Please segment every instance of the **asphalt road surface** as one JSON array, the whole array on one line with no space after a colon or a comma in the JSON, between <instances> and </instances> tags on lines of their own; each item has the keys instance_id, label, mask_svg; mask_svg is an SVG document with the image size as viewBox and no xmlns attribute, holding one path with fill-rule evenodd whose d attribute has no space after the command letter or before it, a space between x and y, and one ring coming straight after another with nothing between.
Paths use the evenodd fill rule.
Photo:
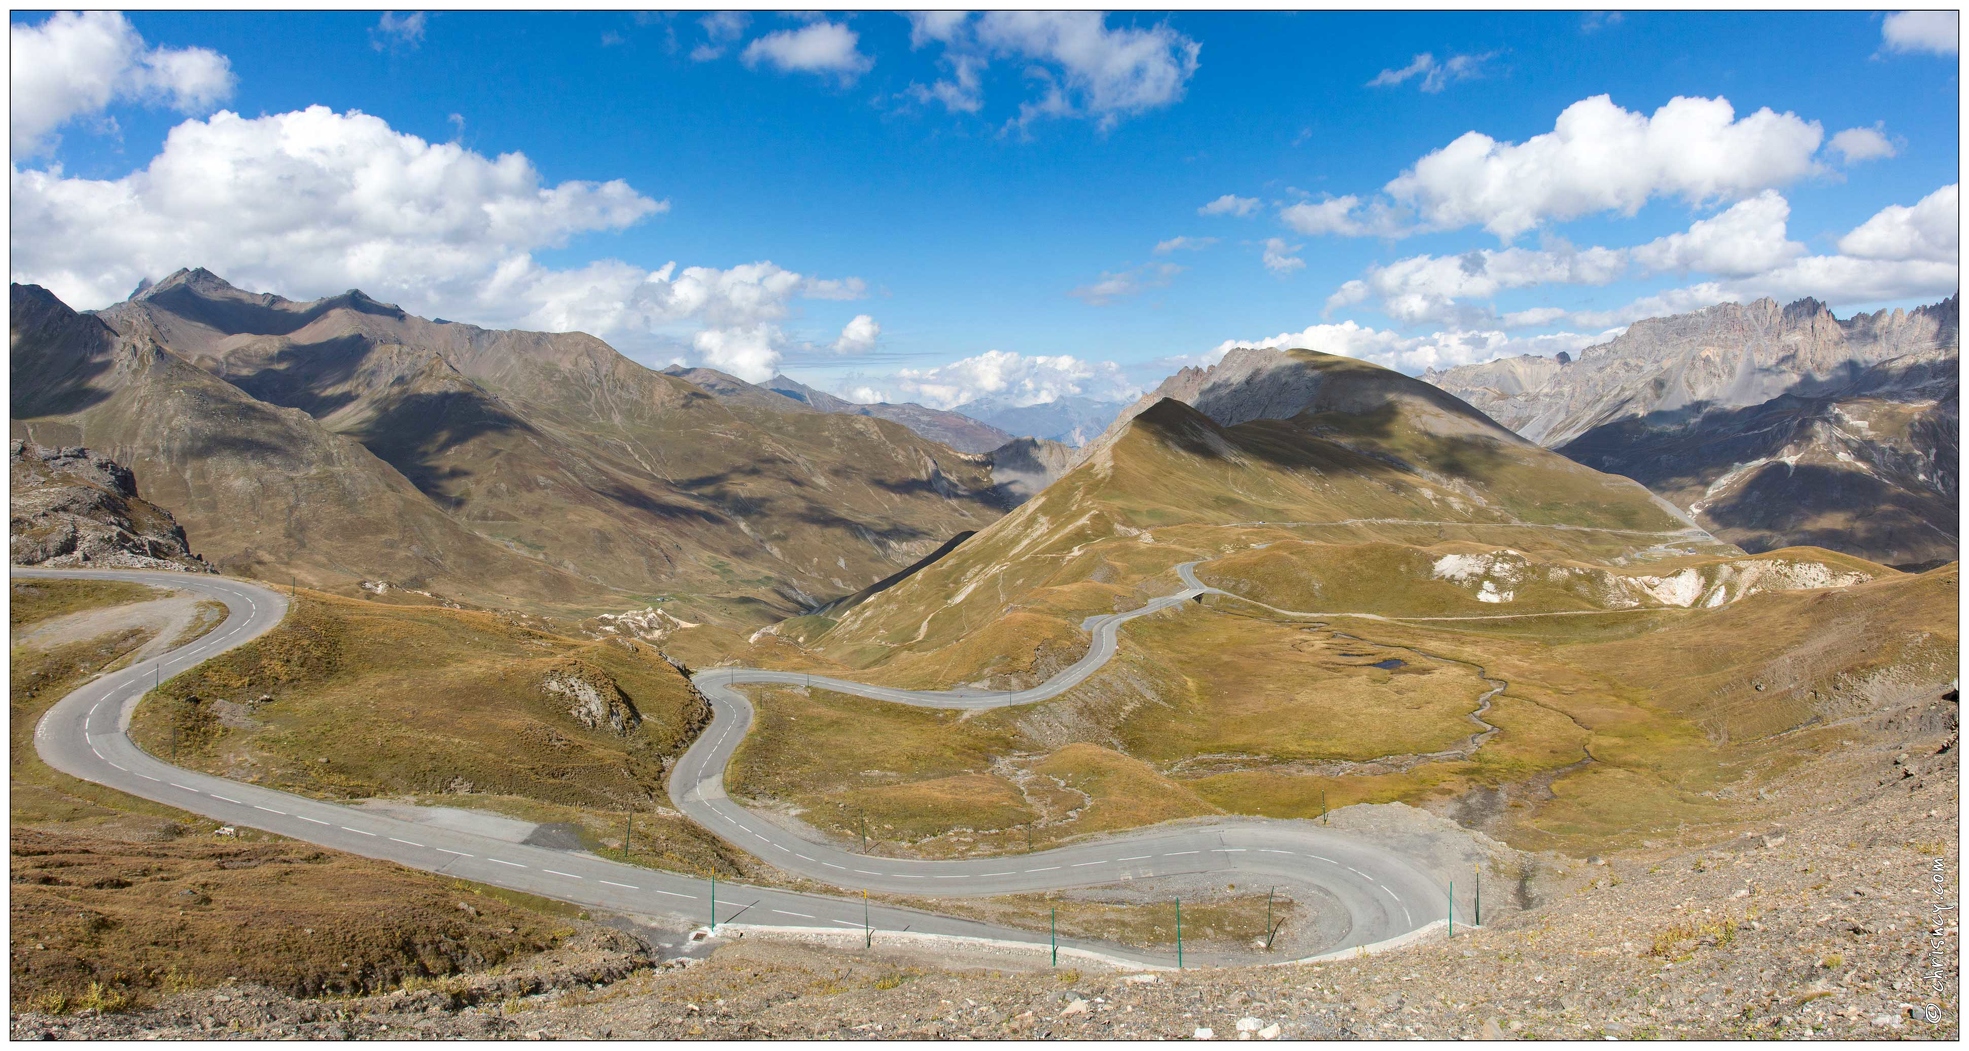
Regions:
<instances>
[{"instance_id":1,"label":"asphalt road surface","mask_svg":"<svg viewBox=\"0 0 1969 1051\"><path fill-rule=\"evenodd\" d=\"M1355 837L1324 830L1307 822L1223 818L1207 824L1121 834L1032 854L959 861L922 861L874 857L837 848L814 830L787 831L785 818L770 820L729 799L722 786L728 761L752 724L753 708L738 686L756 684L811 686L883 701L939 709L984 709L1028 704L1052 698L1083 682L1115 654L1119 627L1128 620L1182 605L1211 590L1195 583L1189 562L1177 568L1190 587L1130 611L1087 618L1082 625L1093 637L1085 657L1038 686L1018 691L919 691L870 685L798 672L727 668L699 672L692 680L713 704L714 719L671 772L670 797L683 813L725 840L788 871L848 888L952 897L1025 893L1177 875L1211 874L1245 886L1273 884L1316 888L1345 911L1344 933L1322 952L1366 945L1400 936L1447 916L1446 894L1427 874L1398 855Z\"/></svg>"},{"instance_id":2,"label":"asphalt road surface","mask_svg":"<svg viewBox=\"0 0 1969 1051\"><path fill-rule=\"evenodd\" d=\"M1297 822L1236 819L1121 835L1031 854L972 861L925 862L867 856L836 847L810 828L799 835L736 804L722 790L724 767L751 722L752 706L734 686L751 682L806 683L873 698L927 707L984 708L1043 701L1082 681L1113 655L1120 623L1195 598L1195 588L1156 599L1139 610L1087 619L1094 641L1087 656L1040 687L1010 693L905 691L783 672L717 668L696 677L714 707L714 720L672 772L672 798L688 815L722 838L783 870L846 889L943 897L1001 895L1201 873L1239 883L1307 888L1345 912L1324 952L1372 944L1420 929L1446 916L1445 892L1419 868L1367 841ZM182 769L140 750L126 734L135 705L152 685L272 630L286 613L286 596L260 585L208 575L116 570L15 570L13 576L113 579L187 590L225 603L230 615L221 626L190 644L88 683L54 705L36 726L36 747L45 762L64 773L221 821L421 869L613 911L709 924L715 916L710 882L611 861L591 854L524 844L419 823ZM1044 945L1048 938L1034 932L846 898L719 882L714 893L716 923L845 931L912 932ZM1059 945L1149 966L1169 964L1166 957L1093 940L1061 939ZM1250 958L1189 953L1193 962L1249 962Z\"/></svg>"}]
</instances>

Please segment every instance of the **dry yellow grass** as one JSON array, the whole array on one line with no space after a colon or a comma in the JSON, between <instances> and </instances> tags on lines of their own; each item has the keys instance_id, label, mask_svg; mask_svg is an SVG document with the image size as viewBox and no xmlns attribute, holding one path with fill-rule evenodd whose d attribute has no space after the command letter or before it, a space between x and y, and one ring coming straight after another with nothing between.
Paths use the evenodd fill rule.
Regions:
<instances>
[{"instance_id":1,"label":"dry yellow grass","mask_svg":"<svg viewBox=\"0 0 1969 1051\"><path fill-rule=\"evenodd\" d=\"M664 761L684 746L704 717L703 706L680 673L645 645L579 641L518 626L486 613L377 604L310 593L300 597L281 626L263 638L212 660L174 680L140 706L132 734L147 750L167 755L175 745L180 762L220 774L321 796L361 796L474 791L524 796L566 805L615 808L661 800ZM544 685L559 671L593 680L605 695L618 689L642 719L623 733L605 724L586 726L571 714L574 702Z\"/></svg>"},{"instance_id":2,"label":"dry yellow grass","mask_svg":"<svg viewBox=\"0 0 1969 1051\"><path fill-rule=\"evenodd\" d=\"M24 578L10 581L10 627L15 630L38 621L87 609L102 608L149 600L163 596L163 592L145 585L114 581L75 579L42 579Z\"/></svg>"}]
</instances>

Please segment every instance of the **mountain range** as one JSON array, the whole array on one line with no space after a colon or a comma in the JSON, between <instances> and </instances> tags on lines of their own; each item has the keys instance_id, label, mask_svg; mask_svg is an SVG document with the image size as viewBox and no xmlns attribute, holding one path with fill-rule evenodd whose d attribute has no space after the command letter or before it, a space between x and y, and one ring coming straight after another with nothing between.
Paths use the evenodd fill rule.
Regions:
<instances>
[{"instance_id":1,"label":"mountain range","mask_svg":"<svg viewBox=\"0 0 1969 1051\"><path fill-rule=\"evenodd\" d=\"M12 286L11 414L13 435L45 445L88 445L134 470L150 500L173 511L207 559L225 571L345 587L369 577L483 603L561 604L597 609L669 597L708 621L757 624L860 589L1002 515L1008 498L994 487L987 458L962 454L884 419L747 405L634 363L590 335L498 331L416 317L355 291L307 303L243 291L204 270L182 270L103 311L78 314L41 287Z\"/></svg>"},{"instance_id":2,"label":"mountain range","mask_svg":"<svg viewBox=\"0 0 1969 1051\"><path fill-rule=\"evenodd\" d=\"M802 409L827 413L873 417L901 424L920 435L962 452L986 453L1014 440L1014 435L960 413L933 409L913 403L858 404L810 387L783 375L776 375L762 385L754 385L729 374L703 367L671 366L664 373L682 378L724 399L779 411Z\"/></svg>"},{"instance_id":3,"label":"mountain range","mask_svg":"<svg viewBox=\"0 0 1969 1051\"><path fill-rule=\"evenodd\" d=\"M849 611L817 637L822 650L851 667L895 675L899 683L927 675L1019 675L1047 673L1083 645L1076 627L1085 616L1139 604L1141 589L1166 588L1174 562L1290 540L1430 546L1454 542L1508 543L1516 550L1601 559L1740 553L1694 526L1687 515L1629 479L1601 473L1522 438L1460 400L1419 380L1359 360L1314 352L1240 349L1209 369L1185 369L1131 406L1048 487L938 562Z\"/></svg>"},{"instance_id":4,"label":"mountain range","mask_svg":"<svg viewBox=\"0 0 1969 1051\"><path fill-rule=\"evenodd\" d=\"M1959 296L1929 306L1837 318L1819 301L1724 303L1688 314L1637 321L1623 335L1570 357L1519 356L1424 374L1426 380L1466 400L1520 434L1590 466L1634 478L1695 516L1715 534L1754 552L1794 544L1814 544L1908 569L1937 565L1957 558L1959 527Z\"/></svg>"},{"instance_id":5,"label":"mountain range","mask_svg":"<svg viewBox=\"0 0 1969 1051\"><path fill-rule=\"evenodd\" d=\"M1050 401L1030 404L1019 404L1018 399L1003 395L993 395L959 404L953 411L983 421L1011 434L1056 442L1070 446L1083 446L1097 436L1112 422L1122 404L1079 396L1063 396Z\"/></svg>"}]
</instances>

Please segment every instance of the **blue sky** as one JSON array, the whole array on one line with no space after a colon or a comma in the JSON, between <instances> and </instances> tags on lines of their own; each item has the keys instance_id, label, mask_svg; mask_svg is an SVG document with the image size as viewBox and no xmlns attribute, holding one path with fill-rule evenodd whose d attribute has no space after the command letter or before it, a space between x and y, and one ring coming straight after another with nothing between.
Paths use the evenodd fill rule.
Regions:
<instances>
[{"instance_id":1,"label":"blue sky","mask_svg":"<svg viewBox=\"0 0 1969 1051\"><path fill-rule=\"evenodd\" d=\"M206 265L239 284L303 299L355 286L419 312L492 325L591 330L642 361L706 363L757 379L777 368L827 389L949 406L971 398L1123 397L1236 341L1317 346L1415 371L1510 353L1578 349L1641 317L1759 295L1816 295L1846 312L1934 300L1954 290L1959 77L1954 20L1858 13L1222 14L1199 12L913 18L878 12L803 17L774 14L167 13L14 16L14 279L43 282L79 307L100 307L180 265Z\"/></svg>"}]
</instances>

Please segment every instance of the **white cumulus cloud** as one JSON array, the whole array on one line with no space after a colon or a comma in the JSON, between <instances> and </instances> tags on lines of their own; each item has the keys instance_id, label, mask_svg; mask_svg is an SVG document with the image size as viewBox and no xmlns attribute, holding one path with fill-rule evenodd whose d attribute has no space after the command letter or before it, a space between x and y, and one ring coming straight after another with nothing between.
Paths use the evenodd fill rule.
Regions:
<instances>
[{"instance_id":1,"label":"white cumulus cloud","mask_svg":"<svg viewBox=\"0 0 1969 1051\"><path fill-rule=\"evenodd\" d=\"M844 84L852 83L873 66L873 60L858 50L859 35L843 24L819 21L798 29L778 31L756 39L743 50L741 60L749 67L768 64L782 72L802 72L834 77Z\"/></svg>"},{"instance_id":2,"label":"white cumulus cloud","mask_svg":"<svg viewBox=\"0 0 1969 1051\"><path fill-rule=\"evenodd\" d=\"M291 294L322 294L357 286L417 303L461 299L501 262L584 231L621 229L668 207L620 182L568 182L546 187L531 162L518 152L491 159L450 143L434 143L395 131L378 117L318 107L249 119L227 111L176 126L149 165L117 180L72 179L55 172L16 169L12 181L14 273L47 286L78 307L100 307L121 298L142 276L158 277L186 265L206 265Z\"/></svg>"},{"instance_id":3,"label":"white cumulus cloud","mask_svg":"<svg viewBox=\"0 0 1969 1051\"><path fill-rule=\"evenodd\" d=\"M1632 215L1654 197L1679 197L1693 204L1746 197L1819 171L1813 158L1824 136L1819 123L1763 108L1739 119L1726 98L1675 97L1650 115L1621 108L1603 94L1575 102L1560 114L1552 131L1518 143L1500 142L1480 132L1471 131L1425 156L1384 187L1389 196L1415 210L1427 227L1445 231L1475 224L1506 240L1548 221L1563 221L1606 212Z\"/></svg>"},{"instance_id":4,"label":"white cumulus cloud","mask_svg":"<svg viewBox=\"0 0 1969 1051\"><path fill-rule=\"evenodd\" d=\"M1304 246L1289 245L1281 238L1274 237L1265 240L1261 257L1264 267L1276 274L1285 274L1305 267L1305 263L1303 259L1291 254Z\"/></svg>"},{"instance_id":5,"label":"white cumulus cloud","mask_svg":"<svg viewBox=\"0 0 1969 1051\"><path fill-rule=\"evenodd\" d=\"M935 408L946 409L988 397L1010 408L1049 403L1068 397L1084 397L1103 402L1128 401L1140 395L1140 387L1129 381L1118 365L1111 361L1094 362L1067 355L1025 355L999 350L995 350L926 370L899 369L890 382L910 399Z\"/></svg>"},{"instance_id":6,"label":"white cumulus cloud","mask_svg":"<svg viewBox=\"0 0 1969 1051\"><path fill-rule=\"evenodd\" d=\"M1561 350L1575 351L1611 338L1612 333L1589 334L1568 332L1515 339L1503 331L1454 329L1417 336L1407 336L1346 321L1338 324L1316 324L1298 332L1289 332L1258 340L1225 340L1205 360L1216 361L1235 348L1304 349L1361 359L1412 374L1432 368L1448 368L1516 354L1554 354Z\"/></svg>"},{"instance_id":7,"label":"white cumulus cloud","mask_svg":"<svg viewBox=\"0 0 1969 1051\"><path fill-rule=\"evenodd\" d=\"M747 12L728 11L711 13L698 20L706 35L706 41L694 47L690 54L691 61L700 62L713 61L723 56L727 48L741 38L752 17Z\"/></svg>"},{"instance_id":8,"label":"white cumulus cloud","mask_svg":"<svg viewBox=\"0 0 1969 1051\"><path fill-rule=\"evenodd\" d=\"M372 49L379 51L399 47L414 49L421 45L424 37L427 19L426 13L419 11L406 16L391 12L385 12L371 32Z\"/></svg>"},{"instance_id":9,"label":"white cumulus cloud","mask_svg":"<svg viewBox=\"0 0 1969 1051\"><path fill-rule=\"evenodd\" d=\"M1786 238L1789 203L1775 191L1767 191L1738 203L1716 216L1694 222L1687 231L1669 235L1631 250L1632 259L1651 271L1693 271L1729 276L1746 276L1777 268L1806 253L1806 246Z\"/></svg>"},{"instance_id":10,"label":"white cumulus cloud","mask_svg":"<svg viewBox=\"0 0 1969 1051\"><path fill-rule=\"evenodd\" d=\"M1902 11L1887 15L1882 26L1883 44L1887 50L1898 52L1922 52L1940 55L1954 55L1959 52L1958 12L1951 10Z\"/></svg>"},{"instance_id":11,"label":"white cumulus cloud","mask_svg":"<svg viewBox=\"0 0 1969 1051\"><path fill-rule=\"evenodd\" d=\"M843 328L833 347L836 352L844 354L861 354L873 349L881 332L881 326L872 316L865 314L857 314Z\"/></svg>"},{"instance_id":12,"label":"white cumulus cloud","mask_svg":"<svg viewBox=\"0 0 1969 1051\"><path fill-rule=\"evenodd\" d=\"M750 379L765 379L790 341L781 329L796 299L854 299L866 292L859 279L816 279L764 261L736 266L646 269L613 259L561 271L539 264L533 253L561 245L577 233L621 230L667 209L668 203L640 194L623 181L544 183L534 165L519 152L489 158L452 143L434 143L396 131L376 116L316 108L249 119L227 111L176 126L149 165L117 180L95 180L30 169L11 172L13 277L46 286L77 308L99 308L119 300L140 281L188 266L207 266L240 286L304 299L357 288L416 312L493 325L686 339L709 362Z\"/></svg>"},{"instance_id":13,"label":"white cumulus cloud","mask_svg":"<svg viewBox=\"0 0 1969 1051\"><path fill-rule=\"evenodd\" d=\"M1842 238L1837 244L1842 254L1861 259L1888 261L1921 260L1954 264L1959 248L1958 185L1953 183L1930 194L1912 206L1890 205Z\"/></svg>"},{"instance_id":14,"label":"white cumulus cloud","mask_svg":"<svg viewBox=\"0 0 1969 1051\"><path fill-rule=\"evenodd\" d=\"M1225 194L1199 207L1198 214L1206 216L1227 215L1243 218L1251 216L1259 208L1261 201L1257 198L1241 197L1234 194Z\"/></svg>"},{"instance_id":15,"label":"white cumulus cloud","mask_svg":"<svg viewBox=\"0 0 1969 1051\"><path fill-rule=\"evenodd\" d=\"M1474 250L1459 256L1418 255L1369 269L1363 280L1346 283L1328 302L1328 309L1374 298L1386 315L1407 325L1425 322L1469 324L1490 319L1490 309L1467 306L1462 301L1474 299L1488 300L1503 291L1548 284L1604 285L1620 277L1628 265L1622 251L1597 247L1579 249L1560 243L1545 249Z\"/></svg>"},{"instance_id":16,"label":"white cumulus cloud","mask_svg":"<svg viewBox=\"0 0 1969 1051\"><path fill-rule=\"evenodd\" d=\"M1040 95L1021 103L1018 117L1007 126L1023 127L1040 118L1090 118L1104 130L1129 117L1179 102L1198 65L1200 44L1165 25L1142 28L1107 26L1107 15L1097 11L993 11L974 16L959 12L911 13L912 47L935 43L944 47L943 61L953 75L928 86L912 85L907 92L920 101L938 100L954 111L977 112L982 106L982 71L992 58L1025 62L1024 75L1039 86Z\"/></svg>"},{"instance_id":17,"label":"white cumulus cloud","mask_svg":"<svg viewBox=\"0 0 1969 1051\"><path fill-rule=\"evenodd\" d=\"M1840 131L1830 139L1828 146L1841 154L1844 162L1849 165L1870 160L1895 157L1897 150L1884 133L1883 126L1877 123L1873 128L1857 127Z\"/></svg>"},{"instance_id":18,"label":"white cumulus cloud","mask_svg":"<svg viewBox=\"0 0 1969 1051\"><path fill-rule=\"evenodd\" d=\"M99 114L114 102L135 101L191 113L208 111L231 95L235 82L227 57L206 48L150 48L122 14L114 12L57 12L39 25L11 24L11 143L17 160L50 151L57 142L53 132L74 119Z\"/></svg>"}]
</instances>

